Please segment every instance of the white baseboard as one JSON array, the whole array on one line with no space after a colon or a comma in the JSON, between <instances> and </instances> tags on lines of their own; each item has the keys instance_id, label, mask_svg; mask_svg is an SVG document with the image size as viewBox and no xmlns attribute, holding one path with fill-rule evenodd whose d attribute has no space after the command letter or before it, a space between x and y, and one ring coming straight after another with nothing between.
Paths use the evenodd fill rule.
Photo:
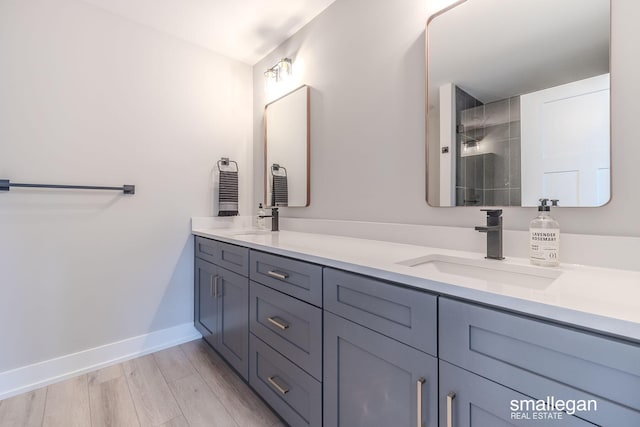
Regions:
<instances>
[{"instance_id":1,"label":"white baseboard","mask_svg":"<svg viewBox=\"0 0 640 427\"><path fill-rule=\"evenodd\" d=\"M187 323L93 348L0 373L0 400L33 390L53 383L101 368L190 341L201 338L201 334L197 331L192 323Z\"/></svg>"}]
</instances>

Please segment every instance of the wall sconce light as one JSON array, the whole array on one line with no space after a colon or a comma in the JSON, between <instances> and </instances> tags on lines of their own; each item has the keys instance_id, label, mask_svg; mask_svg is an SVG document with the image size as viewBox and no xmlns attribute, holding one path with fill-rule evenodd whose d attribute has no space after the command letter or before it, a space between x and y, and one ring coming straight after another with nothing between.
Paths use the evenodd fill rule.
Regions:
<instances>
[{"instance_id":1,"label":"wall sconce light","mask_svg":"<svg viewBox=\"0 0 640 427\"><path fill-rule=\"evenodd\" d=\"M292 74L292 60L289 58L283 58L271 67L267 69L264 73L265 81L265 88L268 88L271 84L280 82L285 80L289 78Z\"/></svg>"}]
</instances>

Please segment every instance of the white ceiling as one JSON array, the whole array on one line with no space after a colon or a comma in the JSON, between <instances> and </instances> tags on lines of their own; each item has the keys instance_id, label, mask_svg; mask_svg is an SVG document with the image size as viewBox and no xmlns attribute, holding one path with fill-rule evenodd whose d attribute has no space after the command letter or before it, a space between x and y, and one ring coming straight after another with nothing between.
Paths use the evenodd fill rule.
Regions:
<instances>
[{"instance_id":1,"label":"white ceiling","mask_svg":"<svg viewBox=\"0 0 640 427\"><path fill-rule=\"evenodd\" d=\"M131 20L190 42L239 61L253 65L320 13L336 0L150 0L83 0L103 9Z\"/></svg>"}]
</instances>

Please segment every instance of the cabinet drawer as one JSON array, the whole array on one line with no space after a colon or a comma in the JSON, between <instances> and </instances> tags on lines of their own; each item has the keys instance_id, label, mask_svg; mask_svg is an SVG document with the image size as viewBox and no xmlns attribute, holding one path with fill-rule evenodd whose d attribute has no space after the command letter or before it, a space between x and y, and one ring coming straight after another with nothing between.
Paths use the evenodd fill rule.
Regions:
<instances>
[{"instance_id":1,"label":"cabinet drawer","mask_svg":"<svg viewBox=\"0 0 640 427\"><path fill-rule=\"evenodd\" d=\"M251 333L250 338L250 384L273 408L291 427L307 426L322 426L322 384L271 348Z\"/></svg>"},{"instance_id":2,"label":"cabinet drawer","mask_svg":"<svg viewBox=\"0 0 640 427\"><path fill-rule=\"evenodd\" d=\"M640 425L640 346L583 332L544 322L458 301L441 298L439 313L440 358L537 399L553 396L557 399L596 399L598 411L583 412L575 414L594 423L608 425L614 419L618 425Z\"/></svg>"},{"instance_id":3,"label":"cabinet drawer","mask_svg":"<svg viewBox=\"0 0 640 427\"><path fill-rule=\"evenodd\" d=\"M249 276L249 249L238 246L209 239L205 239L204 237L196 236L196 257L213 263L234 272L245 276Z\"/></svg>"},{"instance_id":4,"label":"cabinet drawer","mask_svg":"<svg viewBox=\"0 0 640 427\"><path fill-rule=\"evenodd\" d=\"M325 309L376 331L432 355L437 355L437 297L430 294L405 288L367 277L326 268L324 274L324 305Z\"/></svg>"},{"instance_id":5,"label":"cabinet drawer","mask_svg":"<svg viewBox=\"0 0 640 427\"><path fill-rule=\"evenodd\" d=\"M320 381L322 376L322 310L316 307L252 281L250 287L250 331L269 344L269 345Z\"/></svg>"},{"instance_id":6,"label":"cabinet drawer","mask_svg":"<svg viewBox=\"0 0 640 427\"><path fill-rule=\"evenodd\" d=\"M312 264L283 257L255 251L251 251L250 256L250 260L251 268L249 273L250 279L275 289L299 299L306 301L317 306L322 306L322 267Z\"/></svg>"},{"instance_id":7,"label":"cabinet drawer","mask_svg":"<svg viewBox=\"0 0 640 427\"><path fill-rule=\"evenodd\" d=\"M445 362L441 361L439 375L440 382L439 411L440 417L439 426L474 427L541 426L558 427L572 426L579 427L593 426L592 424L564 413L558 416L552 415L559 419L544 419L546 411L527 409L528 403L519 404L520 400L531 401L529 397ZM518 402L515 407L511 407L512 400ZM559 411L551 410L554 415Z\"/></svg>"}]
</instances>

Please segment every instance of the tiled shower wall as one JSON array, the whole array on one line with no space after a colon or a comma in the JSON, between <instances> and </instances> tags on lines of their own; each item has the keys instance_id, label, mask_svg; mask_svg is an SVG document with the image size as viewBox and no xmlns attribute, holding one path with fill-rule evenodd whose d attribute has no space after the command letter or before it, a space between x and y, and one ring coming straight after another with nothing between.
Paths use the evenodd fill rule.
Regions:
<instances>
[{"instance_id":1,"label":"tiled shower wall","mask_svg":"<svg viewBox=\"0 0 640 427\"><path fill-rule=\"evenodd\" d=\"M520 100L518 96L484 104L458 87L456 93L457 156L456 163L456 206L521 206L520 132Z\"/></svg>"}]
</instances>

